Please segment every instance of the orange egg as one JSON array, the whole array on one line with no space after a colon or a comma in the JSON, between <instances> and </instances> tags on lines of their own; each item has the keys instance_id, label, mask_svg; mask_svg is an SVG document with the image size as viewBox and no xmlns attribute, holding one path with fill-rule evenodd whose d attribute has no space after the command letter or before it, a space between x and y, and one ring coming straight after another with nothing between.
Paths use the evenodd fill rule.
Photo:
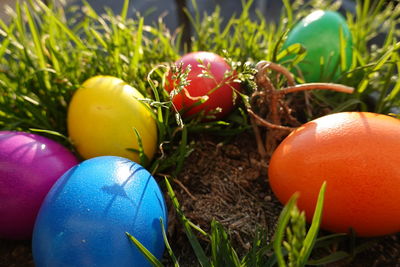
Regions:
<instances>
[{"instance_id":1,"label":"orange egg","mask_svg":"<svg viewBox=\"0 0 400 267\"><path fill-rule=\"evenodd\" d=\"M309 122L295 130L277 147L272 156L269 167L269 181L273 191L282 203L286 203L294 192L299 192L298 207L305 211L307 219L310 223L314 211L318 194L323 181L327 183L321 228L335 232L348 232L351 227L358 236L377 236L395 233L400 231L400 120L386 115L364 112L343 112L325 116Z\"/></svg>"}]
</instances>

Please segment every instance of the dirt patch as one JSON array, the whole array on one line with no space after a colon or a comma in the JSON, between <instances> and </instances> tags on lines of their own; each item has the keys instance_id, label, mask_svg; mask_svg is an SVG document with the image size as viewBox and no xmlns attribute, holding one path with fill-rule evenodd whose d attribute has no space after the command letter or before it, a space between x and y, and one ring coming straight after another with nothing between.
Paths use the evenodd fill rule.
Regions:
<instances>
[{"instance_id":1,"label":"dirt patch","mask_svg":"<svg viewBox=\"0 0 400 267\"><path fill-rule=\"evenodd\" d=\"M0 238L0 267L29 267L34 266L31 252L31 248L30 241L21 241L1 240Z\"/></svg>"},{"instance_id":2,"label":"dirt patch","mask_svg":"<svg viewBox=\"0 0 400 267\"><path fill-rule=\"evenodd\" d=\"M220 140L207 136L202 136L196 139L196 149L188 158L184 169L173 186L176 193L186 215L190 220L204 230L209 231L211 221L215 219L222 223L228 231L239 254L246 252L250 246L256 231L257 227L267 228L268 239L271 240L282 206L276 199L268 185L266 164L260 163L260 158L256 148L256 143L252 134L244 133L228 144L222 144L224 140ZM368 243L368 248L349 260L334 263L328 266L400 266L400 234L374 239L356 239L356 244L350 244L351 241L333 246L328 250L316 251L315 256L320 257L328 253L332 253L340 249L352 253L352 246ZM194 259L185 260L185 256L193 254L179 223L175 219L173 210L170 215L170 240L174 240L174 250L182 260L182 266L198 265Z\"/></svg>"},{"instance_id":3,"label":"dirt patch","mask_svg":"<svg viewBox=\"0 0 400 267\"><path fill-rule=\"evenodd\" d=\"M276 221L282 207L278 201L274 198L266 180L267 172L267 165L260 163L259 155L255 148L254 138L250 134L246 134L229 144L222 144L223 140L217 140L204 136L200 137L196 143L196 149L187 159L185 167L173 185L184 212L187 217L204 230L209 231L211 221L215 219L224 225L229 231L239 250L245 251L249 248L255 232L257 228L267 228L269 238L273 234ZM170 233L174 233L180 226L173 217L170 221ZM174 216L174 212L170 213Z\"/></svg>"},{"instance_id":4,"label":"dirt patch","mask_svg":"<svg viewBox=\"0 0 400 267\"><path fill-rule=\"evenodd\" d=\"M186 161L184 169L176 179L171 183L187 217L194 223L206 231L210 231L210 222L215 219L222 223L228 231L239 254L244 254L250 247L257 227L267 228L267 237L271 240L282 205L276 199L269 188L267 178L267 165L261 163L252 133L245 133L238 136L233 140L225 144L223 139L209 136L196 136L196 148ZM373 239L356 239L357 244L369 243L368 249L356 255L353 259L336 263L328 266L400 266L400 234ZM172 207L170 205L169 232L169 239L178 259L182 266L198 266L196 259ZM31 250L29 241L14 241L0 240L0 266L33 266ZM351 244L340 244L330 248L332 252L339 249L345 249L351 253ZM167 255L164 262L167 266L171 264ZM206 249L208 244L204 239L202 243ZM320 254L317 250L315 254Z\"/></svg>"}]
</instances>

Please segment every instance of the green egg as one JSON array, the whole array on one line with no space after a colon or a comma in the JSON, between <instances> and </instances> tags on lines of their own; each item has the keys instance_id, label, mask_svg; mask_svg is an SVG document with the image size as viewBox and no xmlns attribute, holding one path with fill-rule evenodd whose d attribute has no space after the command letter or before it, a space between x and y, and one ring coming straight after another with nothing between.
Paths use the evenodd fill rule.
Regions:
<instances>
[{"instance_id":1,"label":"green egg","mask_svg":"<svg viewBox=\"0 0 400 267\"><path fill-rule=\"evenodd\" d=\"M291 45L296 44L300 44L306 49L307 53L305 57L298 65L303 75L306 82L333 81L338 78L340 74L350 68L352 60L352 40L349 28L343 16L337 12L333 11L328 11L318 10L313 12L301 20L289 33L287 39L283 45L283 49L287 48ZM344 50L344 55L340 55L340 50ZM287 56L284 60L288 60Z\"/></svg>"}]
</instances>

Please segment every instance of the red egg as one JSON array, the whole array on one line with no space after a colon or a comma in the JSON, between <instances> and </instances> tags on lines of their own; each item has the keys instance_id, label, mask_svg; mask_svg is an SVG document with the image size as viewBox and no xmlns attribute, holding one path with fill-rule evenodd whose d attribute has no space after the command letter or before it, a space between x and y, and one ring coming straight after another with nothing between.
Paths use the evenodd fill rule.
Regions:
<instances>
[{"instance_id":1,"label":"red egg","mask_svg":"<svg viewBox=\"0 0 400 267\"><path fill-rule=\"evenodd\" d=\"M234 90L240 90L240 83L234 81L235 75L224 59L218 55L210 52L193 52L185 55L174 63L178 66L181 64L185 70L190 64L190 71L187 78L189 84L182 90L178 94L174 95L172 101L178 111L186 118L204 112L203 120L216 120L224 117L231 112L235 104ZM171 93L174 89L178 91L181 90L177 86L181 81L170 72L167 78L166 90Z\"/></svg>"},{"instance_id":2,"label":"red egg","mask_svg":"<svg viewBox=\"0 0 400 267\"><path fill-rule=\"evenodd\" d=\"M27 239L31 238L34 224L38 211L44 198L52 186L61 175L70 168L79 162L72 153L64 147L56 142L45 137L33 134L21 132L0 131L0 234L0 238L17 239Z\"/></svg>"}]
</instances>

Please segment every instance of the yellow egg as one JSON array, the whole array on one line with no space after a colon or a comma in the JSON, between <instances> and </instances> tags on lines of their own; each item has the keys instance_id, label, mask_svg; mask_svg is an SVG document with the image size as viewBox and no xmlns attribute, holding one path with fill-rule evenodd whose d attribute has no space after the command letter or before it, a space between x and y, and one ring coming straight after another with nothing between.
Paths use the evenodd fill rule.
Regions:
<instances>
[{"instance_id":1,"label":"yellow egg","mask_svg":"<svg viewBox=\"0 0 400 267\"><path fill-rule=\"evenodd\" d=\"M138 132L142 142L144 153L149 160L153 157L157 146L157 125L151 110L149 106L139 100L144 98L142 94L119 78L108 76L95 76L84 82L74 95L69 106L67 119L69 136L80 155L86 159L106 155L119 156L131 159L136 162L140 163L140 159L138 151L140 147L138 139L134 129Z\"/></svg>"}]
</instances>

